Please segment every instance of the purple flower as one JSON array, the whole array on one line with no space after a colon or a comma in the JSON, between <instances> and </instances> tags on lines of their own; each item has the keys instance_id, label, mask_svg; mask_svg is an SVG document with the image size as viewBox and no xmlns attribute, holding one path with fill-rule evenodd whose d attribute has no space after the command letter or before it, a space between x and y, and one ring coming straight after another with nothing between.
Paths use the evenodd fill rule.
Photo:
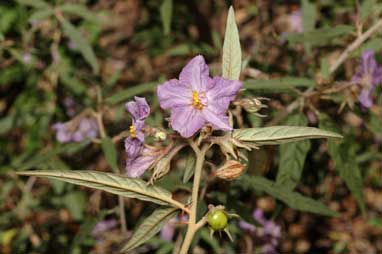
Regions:
<instances>
[{"instance_id":1,"label":"purple flower","mask_svg":"<svg viewBox=\"0 0 382 254\"><path fill-rule=\"evenodd\" d=\"M131 115L132 119L132 124L129 129L130 133L130 137L125 139L125 150L127 154L126 168L128 177L138 177L142 175L152 164L155 161L156 157L152 155L151 150L147 148L143 150L144 134L142 130L144 126L144 121L148 116L150 112L150 108L145 98L135 97L135 101L131 101L126 104L126 108Z\"/></svg>"},{"instance_id":2,"label":"purple flower","mask_svg":"<svg viewBox=\"0 0 382 254\"><path fill-rule=\"evenodd\" d=\"M377 84L381 83L382 77L382 68L378 67L377 63L375 59L373 50L367 50L362 53L361 59L361 63L356 70L356 72L353 76L351 81L356 82L360 85L361 89L358 99L362 106L369 108L373 105L372 95Z\"/></svg>"},{"instance_id":3,"label":"purple flower","mask_svg":"<svg viewBox=\"0 0 382 254\"><path fill-rule=\"evenodd\" d=\"M63 143L72 142L79 142L87 138L93 138L97 137L98 133L98 126L96 121L94 118L84 117L77 121L73 120L65 123L55 123L52 127L56 132L56 138L59 142Z\"/></svg>"},{"instance_id":4,"label":"purple flower","mask_svg":"<svg viewBox=\"0 0 382 254\"><path fill-rule=\"evenodd\" d=\"M95 237L99 237L101 234L112 229L116 227L118 223L116 219L110 219L108 220L104 220L97 223L93 229L91 233L91 235Z\"/></svg>"},{"instance_id":5,"label":"purple flower","mask_svg":"<svg viewBox=\"0 0 382 254\"><path fill-rule=\"evenodd\" d=\"M135 101L131 101L125 104L127 110L131 115L134 121L141 120L143 120L147 118L150 112L150 108L145 98L134 96Z\"/></svg>"},{"instance_id":6,"label":"purple flower","mask_svg":"<svg viewBox=\"0 0 382 254\"><path fill-rule=\"evenodd\" d=\"M251 224L244 221L240 221L239 226L242 230L246 230L248 232L253 236L258 238L262 240L263 245L260 253L269 254L277 254L276 248L279 242L281 235L281 230L280 226L275 223L274 221L266 219L262 210L260 209L255 209L253 213L253 217L256 221L262 225L262 228Z\"/></svg>"},{"instance_id":7,"label":"purple flower","mask_svg":"<svg viewBox=\"0 0 382 254\"><path fill-rule=\"evenodd\" d=\"M188 216L184 215L183 216L179 216L171 218L162 228L160 232L160 238L163 240L167 241L171 241L172 240L175 233L176 228L177 224L179 224L188 220Z\"/></svg>"},{"instance_id":8,"label":"purple flower","mask_svg":"<svg viewBox=\"0 0 382 254\"><path fill-rule=\"evenodd\" d=\"M170 122L173 129L179 132L181 136L187 138L193 135L207 123L211 124L214 128L228 131L232 129L228 122L228 117L225 115L230 103L235 97L242 86L242 82L235 80L226 80L221 77L210 78L208 68L202 55L198 55L191 60L183 69L180 74L179 79L172 79L158 86L157 92L161 108L171 110Z\"/></svg>"},{"instance_id":9,"label":"purple flower","mask_svg":"<svg viewBox=\"0 0 382 254\"><path fill-rule=\"evenodd\" d=\"M290 27L292 31L293 32L298 33L302 33L303 31L302 18L302 14L300 10L296 10L289 14L289 21Z\"/></svg>"},{"instance_id":10,"label":"purple flower","mask_svg":"<svg viewBox=\"0 0 382 254\"><path fill-rule=\"evenodd\" d=\"M126 163L126 169L128 177L130 177L134 178L139 177L144 174L144 172L152 166L156 161L161 154L161 150L158 149L154 147L144 146L144 148L139 152L138 156L134 157L128 157Z\"/></svg>"}]
</instances>

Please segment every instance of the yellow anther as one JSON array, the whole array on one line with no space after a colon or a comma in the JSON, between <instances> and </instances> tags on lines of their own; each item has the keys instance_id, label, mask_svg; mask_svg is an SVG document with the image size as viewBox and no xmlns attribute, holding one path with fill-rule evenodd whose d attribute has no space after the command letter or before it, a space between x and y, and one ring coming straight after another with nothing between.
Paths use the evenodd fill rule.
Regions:
<instances>
[{"instance_id":1,"label":"yellow anther","mask_svg":"<svg viewBox=\"0 0 382 254\"><path fill-rule=\"evenodd\" d=\"M131 125L129 129L130 134L132 138L136 138L136 136L135 129L133 125Z\"/></svg>"},{"instance_id":2,"label":"yellow anther","mask_svg":"<svg viewBox=\"0 0 382 254\"><path fill-rule=\"evenodd\" d=\"M204 105L201 103L198 92L194 91L193 90L192 96L192 100L193 98L192 104L194 107L195 108L201 110L203 109Z\"/></svg>"}]
</instances>

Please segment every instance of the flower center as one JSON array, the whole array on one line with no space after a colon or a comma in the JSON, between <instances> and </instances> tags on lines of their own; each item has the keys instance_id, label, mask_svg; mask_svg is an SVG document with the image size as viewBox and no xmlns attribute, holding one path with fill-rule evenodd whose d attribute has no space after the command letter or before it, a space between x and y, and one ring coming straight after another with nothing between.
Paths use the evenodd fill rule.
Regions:
<instances>
[{"instance_id":1,"label":"flower center","mask_svg":"<svg viewBox=\"0 0 382 254\"><path fill-rule=\"evenodd\" d=\"M203 102L203 94L201 94L202 96L201 98L199 94L197 91L193 91L192 94L192 104L195 109L203 110L202 109L204 108L205 104Z\"/></svg>"},{"instance_id":2,"label":"flower center","mask_svg":"<svg viewBox=\"0 0 382 254\"><path fill-rule=\"evenodd\" d=\"M129 129L130 134L132 138L136 138L136 134L135 129L133 125L131 125Z\"/></svg>"}]
</instances>

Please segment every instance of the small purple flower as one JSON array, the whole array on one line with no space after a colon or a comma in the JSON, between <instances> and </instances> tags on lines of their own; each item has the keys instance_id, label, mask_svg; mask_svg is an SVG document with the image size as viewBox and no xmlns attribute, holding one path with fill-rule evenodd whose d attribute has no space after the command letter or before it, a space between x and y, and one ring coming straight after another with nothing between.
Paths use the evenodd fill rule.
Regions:
<instances>
[{"instance_id":1,"label":"small purple flower","mask_svg":"<svg viewBox=\"0 0 382 254\"><path fill-rule=\"evenodd\" d=\"M131 101L126 104L126 108L131 115L132 119L132 124L129 129L130 133L130 137L125 139L125 150L127 154L126 168L128 177L138 177L142 175L152 164L156 158L149 154L150 149L143 149L144 135L142 130L144 126L144 121L148 116L150 112L150 108L145 98L135 97L135 101Z\"/></svg>"},{"instance_id":2,"label":"small purple flower","mask_svg":"<svg viewBox=\"0 0 382 254\"><path fill-rule=\"evenodd\" d=\"M136 178L142 176L146 170L150 168L156 161L162 152L158 149L154 147L144 146L144 147L138 155L138 156L132 158L128 157L126 162L126 166L127 176L129 177Z\"/></svg>"},{"instance_id":3,"label":"small purple flower","mask_svg":"<svg viewBox=\"0 0 382 254\"><path fill-rule=\"evenodd\" d=\"M279 242L281 235L281 230L280 226L275 223L274 221L266 219L262 210L260 209L256 209L253 213L253 217L256 221L262 225L262 228L251 224L244 221L240 221L239 226L242 230L246 230L253 236L258 238L262 240L263 245L260 253L269 254L278 254L276 248Z\"/></svg>"},{"instance_id":4,"label":"small purple flower","mask_svg":"<svg viewBox=\"0 0 382 254\"><path fill-rule=\"evenodd\" d=\"M59 142L63 143L72 142L79 142L87 138L93 138L97 137L98 133L98 126L96 121L94 118L84 117L78 120L78 122L73 120L65 123L55 123L52 127L56 132L56 138Z\"/></svg>"},{"instance_id":5,"label":"small purple flower","mask_svg":"<svg viewBox=\"0 0 382 254\"><path fill-rule=\"evenodd\" d=\"M110 219L108 220L104 220L97 223L90 234L94 237L99 237L101 234L114 228L118 225L118 223L116 219Z\"/></svg>"},{"instance_id":6,"label":"small purple flower","mask_svg":"<svg viewBox=\"0 0 382 254\"><path fill-rule=\"evenodd\" d=\"M127 110L131 115L134 121L141 120L143 120L147 118L150 112L150 108L145 98L134 96L135 101L131 101L127 103L126 104L125 106Z\"/></svg>"},{"instance_id":7,"label":"small purple flower","mask_svg":"<svg viewBox=\"0 0 382 254\"><path fill-rule=\"evenodd\" d=\"M227 80L220 77L210 78L208 68L202 55L198 55L191 60L183 69L180 74L178 79L172 79L158 86L157 92L161 108L166 109L171 109L171 113L170 122L173 129L179 132L181 136L187 138L193 135L206 124L209 123L216 129L228 131L232 130L226 115L230 102L233 101L236 95L242 86L242 82L235 80Z\"/></svg>"},{"instance_id":8,"label":"small purple flower","mask_svg":"<svg viewBox=\"0 0 382 254\"><path fill-rule=\"evenodd\" d=\"M292 31L292 32L299 33L303 33L302 14L300 10L296 10L289 14L289 21L290 27Z\"/></svg>"},{"instance_id":9,"label":"small purple flower","mask_svg":"<svg viewBox=\"0 0 382 254\"><path fill-rule=\"evenodd\" d=\"M381 83L382 77L382 68L378 67L377 63L375 59L373 50L367 50L362 53L361 59L361 63L356 70L356 72L353 76L351 81L356 82L360 85L361 89L358 99L362 106L369 108L373 105L372 95L374 91L376 86Z\"/></svg>"},{"instance_id":10,"label":"small purple flower","mask_svg":"<svg viewBox=\"0 0 382 254\"><path fill-rule=\"evenodd\" d=\"M162 228L160 232L160 238L163 240L168 241L172 241L172 240L174 236L177 224L179 224L188 220L188 216L184 215L183 216L179 216L171 218Z\"/></svg>"}]
</instances>

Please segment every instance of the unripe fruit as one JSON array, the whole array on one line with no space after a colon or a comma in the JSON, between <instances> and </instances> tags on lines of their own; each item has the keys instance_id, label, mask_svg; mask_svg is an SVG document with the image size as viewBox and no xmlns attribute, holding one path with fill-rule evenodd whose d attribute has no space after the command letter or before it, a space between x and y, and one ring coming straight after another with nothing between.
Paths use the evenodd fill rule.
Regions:
<instances>
[{"instance_id":1,"label":"unripe fruit","mask_svg":"<svg viewBox=\"0 0 382 254\"><path fill-rule=\"evenodd\" d=\"M217 211L210 212L207 217L207 221L210 227L215 231L219 231L224 230L224 229L227 225L228 221L227 215L221 210L215 210Z\"/></svg>"}]
</instances>

